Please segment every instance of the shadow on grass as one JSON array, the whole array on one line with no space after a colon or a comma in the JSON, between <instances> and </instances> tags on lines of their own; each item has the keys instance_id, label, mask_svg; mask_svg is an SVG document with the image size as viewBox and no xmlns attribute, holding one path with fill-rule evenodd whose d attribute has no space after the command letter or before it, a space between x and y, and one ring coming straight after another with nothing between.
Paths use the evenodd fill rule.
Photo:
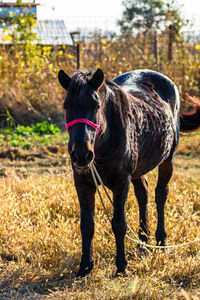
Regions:
<instances>
[{"instance_id":1,"label":"shadow on grass","mask_svg":"<svg viewBox=\"0 0 200 300\"><path fill-rule=\"evenodd\" d=\"M33 267L30 261L26 261L26 267L22 268L17 266L18 260L16 257L7 256L5 257L1 256L5 263L6 264L0 266L0 299L33 299L42 298L46 296L51 296L55 292L61 292L66 289L80 289L85 287L85 284L89 277L84 279L75 279L75 274L78 269L79 261L71 255L66 257L66 253L62 253L65 258L60 266L52 272L47 274L43 274L44 270L42 271ZM13 266L11 269L11 264Z\"/></svg>"},{"instance_id":2,"label":"shadow on grass","mask_svg":"<svg viewBox=\"0 0 200 300\"><path fill-rule=\"evenodd\" d=\"M175 274L172 276L167 276L163 278L163 281L168 282L166 283L171 284L175 287L179 289L182 288L187 290L188 289L193 289L194 287L195 291L199 286L200 289L200 279L199 277L200 267L199 270L195 268L195 269L192 270L181 274Z\"/></svg>"}]
</instances>

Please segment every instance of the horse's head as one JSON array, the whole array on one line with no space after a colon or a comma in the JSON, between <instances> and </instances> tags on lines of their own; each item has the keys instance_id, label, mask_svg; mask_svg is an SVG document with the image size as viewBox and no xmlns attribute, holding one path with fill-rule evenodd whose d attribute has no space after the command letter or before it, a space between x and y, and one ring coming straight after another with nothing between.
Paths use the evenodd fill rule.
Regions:
<instances>
[{"instance_id":1,"label":"horse's head","mask_svg":"<svg viewBox=\"0 0 200 300\"><path fill-rule=\"evenodd\" d=\"M100 126L101 108L101 104L98 91L104 81L104 75L102 70L98 69L97 71L88 73L80 71L70 78L63 70L60 70L58 74L59 81L61 85L68 93L64 102L64 107L66 114L65 120L67 129L69 133L69 140L68 149L73 162L80 167L85 167L94 160L94 149L95 139Z\"/></svg>"}]
</instances>

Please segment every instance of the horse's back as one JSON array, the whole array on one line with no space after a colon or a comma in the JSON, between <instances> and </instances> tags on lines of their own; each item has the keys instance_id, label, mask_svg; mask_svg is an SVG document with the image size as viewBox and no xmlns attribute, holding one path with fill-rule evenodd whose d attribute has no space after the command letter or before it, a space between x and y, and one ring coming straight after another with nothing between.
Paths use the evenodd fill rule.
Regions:
<instances>
[{"instance_id":1,"label":"horse's back","mask_svg":"<svg viewBox=\"0 0 200 300\"><path fill-rule=\"evenodd\" d=\"M125 73L113 79L113 83L114 82L121 87L127 92L134 95L134 93L141 92L141 93L146 92L147 89L152 89L166 102L173 106L178 112L180 104L179 94L176 86L171 79L164 75L156 71L143 69L144 70L136 70Z\"/></svg>"},{"instance_id":2,"label":"horse's back","mask_svg":"<svg viewBox=\"0 0 200 300\"><path fill-rule=\"evenodd\" d=\"M129 97L132 110L133 120L135 127L132 131L137 132L137 152L138 156L137 161L137 166L132 175L132 178L137 178L147 173L158 165L159 165L171 155L172 157L178 143L179 121L179 95L176 86L169 78L162 74L151 70L136 70L121 75L113 80L116 84L122 88L125 92L134 96L134 98ZM133 139L132 147L134 148L135 139Z\"/></svg>"}]
</instances>

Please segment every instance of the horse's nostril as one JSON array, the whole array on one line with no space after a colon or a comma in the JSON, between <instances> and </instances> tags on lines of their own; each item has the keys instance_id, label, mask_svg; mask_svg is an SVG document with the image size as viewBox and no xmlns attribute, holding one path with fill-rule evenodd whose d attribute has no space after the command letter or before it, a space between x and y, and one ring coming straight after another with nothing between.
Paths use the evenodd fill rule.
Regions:
<instances>
[{"instance_id":1,"label":"horse's nostril","mask_svg":"<svg viewBox=\"0 0 200 300\"><path fill-rule=\"evenodd\" d=\"M72 161L77 164L81 166L87 165L88 164L92 161L94 156L93 151L89 150L85 153L87 154L81 153L83 154L77 153L77 152L73 150L70 154L71 158Z\"/></svg>"},{"instance_id":2,"label":"horse's nostril","mask_svg":"<svg viewBox=\"0 0 200 300\"><path fill-rule=\"evenodd\" d=\"M94 155L92 151L89 150L85 156L86 163L90 163L93 159Z\"/></svg>"}]
</instances>

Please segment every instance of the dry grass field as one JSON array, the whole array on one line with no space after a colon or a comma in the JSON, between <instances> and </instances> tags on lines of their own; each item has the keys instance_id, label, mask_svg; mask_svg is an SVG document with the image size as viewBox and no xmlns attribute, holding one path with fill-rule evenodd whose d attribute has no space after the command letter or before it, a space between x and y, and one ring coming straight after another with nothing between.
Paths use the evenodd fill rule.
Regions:
<instances>
[{"instance_id":1,"label":"dry grass field","mask_svg":"<svg viewBox=\"0 0 200 300\"><path fill-rule=\"evenodd\" d=\"M91 274L82 280L75 280L74 276L78 268L81 255L81 238L79 226L79 206L73 182L71 167L65 144L57 144L43 147L35 145L28 150L21 149L17 150L5 146L4 152L0 151L0 277L0 299L152 299L200 299L200 134L181 137L179 148L175 161L175 167L173 177L170 183L170 189L169 198L166 205L166 226L169 245L188 244L165 252L153 249L148 255L140 255L134 242L126 240L126 246L128 262L128 276L115 278L115 243L111 228L97 195L96 198L95 233L94 240L94 257L95 265ZM155 246L156 210L154 196L157 174L155 170L148 174L149 188L149 217L151 233L150 244ZM136 234L138 230L138 209L135 196L131 187L126 208L127 222ZM102 191L108 211L112 215L112 208Z\"/></svg>"}]
</instances>

